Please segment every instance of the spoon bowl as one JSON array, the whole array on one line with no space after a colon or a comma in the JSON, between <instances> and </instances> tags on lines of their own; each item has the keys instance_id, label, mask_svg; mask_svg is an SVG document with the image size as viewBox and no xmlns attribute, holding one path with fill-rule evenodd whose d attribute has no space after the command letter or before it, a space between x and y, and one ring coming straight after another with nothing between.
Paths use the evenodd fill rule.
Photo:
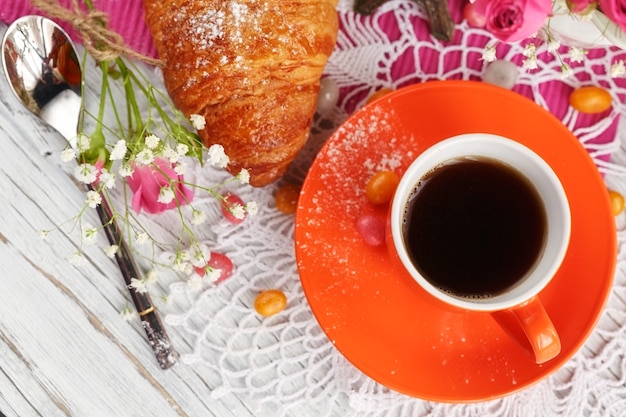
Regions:
<instances>
[{"instance_id":1,"label":"spoon bowl","mask_svg":"<svg viewBox=\"0 0 626 417\"><path fill-rule=\"evenodd\" d=\"M2 45L4 70L12 90L18 98L31 112L40 117L67 138L75 138L81 104L81 87L82 71L76 48L62 28L50 20L39 16L25 16L14 22L6 33Z\"/></svg>"},{"instance_id":2,"label":"spoon bowl","mask_svg":"<svg viewBox=\"0 0 626 417\"><path fill-rule=\"evenodd\" d=\"M58 131L72 146L76 145L77 128L82 106L82 71L76 48L65 31L51 20L40 16L24 16L8 27L2 42L3 68L12 89L19 101L29 110ZM110 244L120 247L115 256L123 277L160 367L164 369L169 368L177 362L178 354L173 348L148 293L136 291L131 285L133 279L141 279L141 274L134 261L130 249L124 240L105 195L101 194L102 202L96 208ZM88 185L88 190L94 190L94 185Z\"/></svg>"}]
</instances>

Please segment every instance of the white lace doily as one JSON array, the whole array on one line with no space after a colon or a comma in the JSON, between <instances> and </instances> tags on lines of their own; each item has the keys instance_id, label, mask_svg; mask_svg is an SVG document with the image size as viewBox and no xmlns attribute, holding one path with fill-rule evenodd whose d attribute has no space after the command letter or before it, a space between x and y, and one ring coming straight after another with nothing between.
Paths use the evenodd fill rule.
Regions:
<instances>
[{"instance_id":1,"label":"white lace doily","mask_svg":"<svg viewBox=\"0 0 626 417\"><path fill-rule=\"evenodd\" d=\"M626 416L626 260L626 214L618 216L619 256L613 292L597 328L582 350L561 369L545 380L517 394L493 401L473 404L441 404L428 402L398 394L378 384L355 368L338 353L315 321L301 288L295 262L293 240L294 216L280 213L273 207L277 184L262 189L240 186L233 190L246 201L253 200L259 204L259 214L236 226L222 219L216 203L207 199L212 225L203 237L215 251L225 252L237 263L233 277L222 283L195 290L183 281L175 280L159 289L173 294L173 304L162 308L182 356L182 366L190 367L205 380L213 397L226 397L232 394L248 399L255 415L302 416L301 405L315 416L479 416L500 415L525 417L538 415L589 416ZM338 106L330 112L316 118L310 143L300 156L285 180L301 182L317 150L334 129L380 87L395 88L432 79L481 79L485 64L480 58L484 45L494 40L483 32L460 24L453 43L446 46L416 33L416 27L423 25L424 14L415 3L405 0L387 1L371 18L353 14L351 0L342 0L338 8L342 27L337 46L325 73L335 81L342 91ZM610 87L616 99L613 113L603 121L582 126L576 113L564 107L551 109L580 139L605 174L608 185L626 194L626 138L618 136L615 141L599 144L592 143L625 109L623 103L625 89L608 75L607 62L614 62L623 52L605 49L606 56L587 59L575 68L575 77L562 83L567 88L588 80ZM549 81L560 79L559 63L554 60L529 73L520 72L517 88L548 109L554 90L544 88ZM252 307L254 297L260 290L280 287L289 299L286 311L262 320ZM514 45L501 48L502 58L520 62L523 46ZM167 213L150 221L165 237L176 232L167 229L168 217L178 215ZM195 169L197 183L212 182L222 174L209 170ZM602 156L611 153L614 163L607 163Z\"/></svg>"}]
</instances>

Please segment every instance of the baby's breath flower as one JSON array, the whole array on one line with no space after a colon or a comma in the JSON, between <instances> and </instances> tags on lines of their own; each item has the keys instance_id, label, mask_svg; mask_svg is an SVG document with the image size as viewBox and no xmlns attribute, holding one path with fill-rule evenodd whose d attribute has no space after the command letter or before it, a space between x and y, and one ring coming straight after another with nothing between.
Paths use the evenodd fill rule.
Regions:
<instances>
[{"instance_id":1,"label":"baby's breath flower","mask_svg":"<svg viewBox=\"0 0 626 417\"><path fill-rule=\"evenodd\" d=\"M128 177L132 176L134 171L132 166L129 164L122 164L119 169L118 172L118 174L122 177Z\"/></svg>"},{"instance_id":2,"label":"baby's breath flower","mask_svg":"<svg viewBox=\"0 0 626 417\"><path fill-rule=\"evenodd\" d=\"M190 250L190 260L191 264L195 267L204 267L211 258L211 252L207 246L200 243L195 245Z\"/></svg>"},{"instance_id":3,"label":"baby's breath flower","mask_svg":"<svg viewBox=\"0 0 626 417\"><path fill-rule=\"evenodd\" d=\"M77 166L74 171L74 174L78 181L86 184L90 184L97 180L97 169L93 164L84 163Z\"/></svg>"},{"instance_id":4,"label":"baby's breath flower","mask_svg":"<svg viewBox=\"0 0 626 417\"><path fill-rule=\"evenodd\" d=\"M106 247L105 246L105 251L106 255L110 258L114 258L117 253L119 249L119 246L117 245L110 245Z\"/></svg>"},{"instance_id":5,"label":"baby's breath flower","mask_svg":"<svg viewBox=\"0 0 626 417\"><path fill-rule=\"evenodd\" d=\"M188 145L180 143L176 145L176 152L177 152L179 156L184 156L189 152L189 148Z\"/></svg>"},{"instance_id":6,"label":"baby's breath flower","mask_svg":"<svg viewBox=\"0 0 626 417\"><path fill-rule=\"evenodd\" d=\"M130 322L135 319L138 315L136 311L132 309L127 305L120 313L121 316L124 321L129 322Z\"/></svg>"},{"instance_id":7,"label":"baby's breath flower","mask_svg":"<svg viewBox=\"0 0 626 417\"><path fill-rule=\"evenodd\" d=\"M38 234L39 239L43 240L48 236L50 231L48 230L40 230L39 229Z\"/></svg>"},{"instance_id":8,"label":"baby's breath flower","mask_svg":"<svg viewBox=\"0 0 626 417\"><path fill-rule=\"evenodd\" d=\"M572 63L573 62L582 62L584 59L587 52L583 49L578 47L570 47L568 51L568 56Z\"/></svg>"},{"instance_id":9,"label":"baby's breath flower","mask_svg":"<svg viewBox=\"0 0 626 417\"><path fill-rule=\"evenodd\" d=\"M83 237L85 242L91 244L95 243L96 242L98 229L95 228L90 225L87 225L83 227Z\"/></svg>"},{"instance_id":10,"label":"baby's breath flower","mask_svg":"<svg viewBox=\"0 0 626 417\"><path fill-rule=\"evenodd\" d=\"M145 137L145 144L148 149L153 150L159 146L160 142L160 138L153 134L151 134Z\"/></svg>"},{"instance_id":11,"label":"baby's breath flower","mask_svg":"<svg viewBox=\"0 0 626 417\"><path fill-rule=\"evenodd\" d=\"M236 175L237 180L241 183L244 184L248 184L250 180L250 175L248 170L244 168L242 168L240 172Z\"/></svg>"},{"instance_id":12,"label":"baby's breath flower","mask_svg":"<svg viewBox=\"0 0 626 417\"><path fill-rule=\"evenodd\" d=\"M71 148L67 148L62 151L61 156L61 160L64 162L68 162L72 161L77 158L76 157L76 152Z\"/></svg>"},{"instance_id":13,"label":"baby's breath flower","mask_svg":"<svg viewBox=\"0 0 626 417\"><path fill-rule=\"evenodd\" d=\"M183 272L187 270L187 267L189 258L189 254L183 250L179 250L171 257L171 261L172 267L175 271Z\"/></svg>"},{"instance_id":14,"label":"baby's breath flower","mask_svg":"<svg viewBox=\"0 0 626 417\"><path fill-rule=\"evenodd\" d=\"M198 130L202 130L204 129L206 125L206 121L204 117L198 114L191 114L190 116L190 120L194 128Z\"/></svg>"},{"instance_id":15,"label":"baby's breath flower","mask_svg":"<svg viewBox=\"0 0 626 417\"><path fill-rule=\"evenodd\" d=\"M626 75L626 65L624 60L620 60L612 64L610 69L610 73L612 77L622 77Z\"/></svg>"},{"instance_id":16,"label":"baby's breath flower","mask_svg":"<svg viewBox=\"0 0 626 417\"><path fill-rule=\"evenodd\" d=\"M87 136L83 134L79 134L76 139L76 145L77 149L81 152L84 152L89 150L91 145L91 139Z\"/></svg>"},{"instance_id":17,"label":"baby's breath flower","mask_svg":"<svg viewBox=\"0 0 626 417\"><path fill-rule=\"evenodd\" d=\"M205 278L211 282L215 282L220 278L222 271L222 270L217 268L213 268L209 266L208 265L205 269Z\"/></svg>"},{"instance_id":18,"label":"baby's breath flower","mask_svg":"<svg viewBox=\"0 0 626 417\"><path fill-rule=\"evenodd\" d=\"M237 204L232 204L229 209L229 211L233 216L236 219L240 219L238 220L244 219L246 215L246 211L244 207L244 206L241 205L236 203Z\"/></svg>"},{"instance_id":19,"label":"baby's breath flower","mask_svg":"<svg viewBox=\"0 0 626 417\"><path fill-rule=\"evenodd\" d=\"M245 207L245 211L250 215L253 216L257 214L258 212L258 205L255 201L251 201L247 203Z\"/></svg>"},{"instance_id":20,"label":"baby's breath flower","mask_svg":"<svg viewBox=\"0 0 626 417\"><path fill-rule=\"evenodd\" d=\"M86 259L82 253L83 252L78 251L71 255L69 259L69 263L74 266L80 266L85 264L86 263Z\"/></svg>"},{"instance_id":21,"label":"baby's breath flower","mask_svg":"<svg viewBox=\"0 0 626 417\"><path fill-rule=\"evenodd\" d=\"M116 178L115 174L109 172L106 168L102 168L100 174L99 180L106 188L111 189L115 186L115 182Z\"/></svg>"},{"instance_id":22,"label":"baby's breath flower","mask_svg":"<svg viewBox=\"0 0 626 417\"><path fill-rule=\"evenodd\" d=\"M143 232L137 232L134 237L137 244L140 245L144 244L148 241L149 237L147 233Z\"/></svg>"},{"instance_id":23,"label":"baby's breath flower","mask_svg":"<svg viewBox=\"0 0 626 417\"><path fill-rule=\"evenodd\" d=\"M495 45L487 45L484 50L482 54L482 60L488 62L488 63L492 62L496 60L496 50Z\"/></svg>"},{"instance_id":24,"label":"baby's breath flower","mask_svg":"<svg viewBox=\"0 0 626 417\"><path fill-rule=\"evenodd\" d=\"M131 283L127 286L132 289L133 289L138 293L146 293L148 292L147 283L145 279L131 278Z\"/></svg>"},{"instance_id":25,"label":"baby's breath flower","mask_svg":"<svg viewBox=\"0 0 626 417\"><path fill-rule=\"evenodd\" d=\"M125 155L126 155L127 149L126 141L123 139L117 141L112 150L110 154L109 158L111 161L120 160L124 159Z\"/></svg>"},{"instance_id":26,"label":"baby's breath flower","mask_svg":"<svg viewBox=\"0 0 626 417\"><path fill-rule=\"evenodd\" d=\"M187 167L187 164L181 161L179 161L173 168L177 175L184 175L186 171Z\"/></svg>"},{"instance_id":27,"label":"baby's breath flower","mask_svg":"<svg viewBox=\"0 0 626 417\"><path fill-rule=\"evenodd\" d=\"M192 221L191 219L192 224L196 225L200 225L206 222L207 218L206 213L202 211L193 209L192 214Z\"/></svg>"},{"instance_id":28,"label":"baby's breath flower","mask_svg":"<svg viewBox=\"0 0 626 417\"><path fill-rule=\"evenodd\" d=\"M533 70L538 68L538 61L536 56L530 56L523 60L522 65L523 68L529 70Z\"/></svg>"},{"instance_id":29,"label":"baby's breath flower","mask_svg":"<svg viewBox=\"0 0 626 417\"><path fill-rule=\"evenodd\" d=\"M161 152L161 155L163 158L168 160L173 164L179 161L180 157L178 153L173 149L169 146L165 146Z\"/></svg>"},{"instance_id":30,"label":"baby's breath flower","mask_svg":"<svg viewBox=\"0 0 626 417\"><path fill-rule=\"evenodd\" d=\"M144 149L138 153L135 157L135 161L140 164L144 165L148 165L154 161L155 157L154 153L149 149Z\"/></svg>"},{"instance_id":31,"label":"baby's breath flower","mask_svg":"<svg viewBox=\"0 0 626 417\"><path fill-rule=\"evenodd\" d=\"M559 77L563 80L571 76L574 72L572 68L568 65L564 63L561 66L561 77Z\"/></svg>"},{"instance_id":32,"label":"baby's breath flower","mask_svg":"<svg viewBox=\"0 0 626 417\"><path fill-rule=\"evenodd\" d=\"M161 188L159 192L159 197L158 195L157 201L164 204L168 204L172 202L175 198L175 194L170 185Z\"/></svg>"},{"instance_id":33,"label":"baby's breath flower","mask_svg":"<svg viewBox=\"0 0 626 417\"><path fill-rule=\"evenodd\" d=\"M94 208L98 206L98 205L102 203L102 199L100 194L97 192L93 190L89 190L86 194L86 198L85 202L90 208Z\"/></svg>"},{"instance_id":34,"label":"baby's breath flower","mask_svg":"<svg viewBox=\"0 0 626 417\"><path fill-rule=\"evenodd\" d=\"M525 45L523 52L522 51L523 56L527 57L536 58L536 45L533 43L529 43Z\"/></svg>"},{"instance_id":35,"label":"baby's breath flower","mask_svg":"<svg viewBox=\"0 0 626 417\"><path fill-rule=\"evenodd\" d=\"M557 52L561 45L561 43L557 40L553 38L550 38L547 44L547 51L551 53L553 53Z\"/></svg>"},{"instance_id":36,"label":"baby's breath flower","mask_svg":"<svg viewBox=\"0 0 626 417\"><path fill-rule=\"evenodd\" d=\"M218 144L213 144L208 150L208 161L211 165L216 167L223 168L227 166L229 162L229 158L225 153L223 146Z\"/></svg>"}]
</instances>

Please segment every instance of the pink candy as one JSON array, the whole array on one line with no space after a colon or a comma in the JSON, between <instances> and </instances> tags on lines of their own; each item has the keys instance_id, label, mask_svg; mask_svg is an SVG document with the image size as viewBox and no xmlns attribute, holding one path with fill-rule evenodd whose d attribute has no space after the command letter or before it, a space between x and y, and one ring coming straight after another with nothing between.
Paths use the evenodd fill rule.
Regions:
<instances>
[{"instance_id":1,"label":"pink candy","mask_svg":"<svg viewBox=\"0 0 626 417\"><path fill-rule=\"evenodd\" d=\"M370 214L364 214L357 219L356 224L356 228L366 244L372 246L381 246L385 241L385 223L380 217Z\"/></svg>"},{"instance_id":2,"label":"pink candy","mask_svg":"<svg viewBox=\"0 0 626 417\"><path fill-rule=\"evenodd\" d=\"M219 283L226 280L232 275L233 269L233 264L229 257L223 254L216 252L211 252L211 256L206 265L212 268L220 270L220 275L215 282L215 284ZM205 276L206 272L205 268L201 267L196 267L195 269L196 273L202 277Z\"/></svg>"}]
</instances>

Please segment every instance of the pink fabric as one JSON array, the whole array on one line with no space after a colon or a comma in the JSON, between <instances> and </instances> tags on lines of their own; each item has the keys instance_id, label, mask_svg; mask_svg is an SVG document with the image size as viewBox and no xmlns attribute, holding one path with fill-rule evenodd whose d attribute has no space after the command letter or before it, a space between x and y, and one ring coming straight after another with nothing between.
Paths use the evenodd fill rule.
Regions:
<instances>
[{"instance_id":1,"label":"pink fabric","mask_svg":"<svg viewBox=\"0 0 626 417\"><path fill-rule=\"evenodd\" d=\"M152 39L143 19L143 4L141 0L93 0L99 10L109 13L111 28L121 34L129 46L137 51L150 56L156 56L156 51ZM539 86L548 98L547 105L550 111L561 120L568 108L568 96L572 88L558 79ZM0 7L0 20L8 24L22 15L31 14L41 14L26 0L2 0ZM427 48L420 52L420 64L423 70L431 61L433 74L436 74L437 64L440 52L434 44L432 48ZM408 53L399 59L393 71L399 77L414 73L416 64ZM618 124L618 118L614 118L609 129L595 139L594 143L605 143L611 141L616 135ZM467 0L449 0L454 20L460 22L462 18L462 8ZM461 58L460 54L446 54L445 71L460 67ZM421 39L430 39L428 25L420 19L412 23L416 26L417 36ZM587 126L603 118L606 114L584 115L578 118L577 126ZM393 38L398 22L389 21L385 26L389 37ZM472 40L473 45L485 44L488 40L484 37L477 37ZM531 92L516 86L514 90L527 97L531 97ZM461 35L458 30L449 46L457 46ZM590 50L588 56L596 56L603 53L602 49ZM59 22L77 39L76 33L65 23ZM498 48L500 57L508 45L500 44ZM622 90L626 89L626 81L617 82ZM67 5L71 4L71 0L59 0L62 4ZM348 102L346 110L351 111L355 109ZM460 71L457 76L449 78L460 78L464 75ZM410 83L420 82L418 79L411 79ZM544 56L539 59L553 59L548 56ZM609 159L611 155L605 155L602 159ZM620 95L621 101L625 99L624 95ZM516 64L521 65L521 61Z\"/></svg>"},{"instance_id":2,"label":"pink fabric","mask_svg":"<svg viewBox=\"0 0 626 417\"><path fill-rule=\"evenodd\" d=\"M144 22L144 12L142 0L93 0L96 8L101 11L105 12L109 15L110 25L111 29L122 35L127 45L137 51L149 56L156 56L156 51L150 33ZM19 17L30 14L35 14L42 15L43 13L32 6L29 0L2 0L0 7L0 21L7 23L11 23ZM80 39L76 32L72 29L70 25L64 22L57 21L76 40ZM64 6L69 7L73 3L72 0L48 0L51 1L57 1Z\"/></svg>"}]
</instances>

